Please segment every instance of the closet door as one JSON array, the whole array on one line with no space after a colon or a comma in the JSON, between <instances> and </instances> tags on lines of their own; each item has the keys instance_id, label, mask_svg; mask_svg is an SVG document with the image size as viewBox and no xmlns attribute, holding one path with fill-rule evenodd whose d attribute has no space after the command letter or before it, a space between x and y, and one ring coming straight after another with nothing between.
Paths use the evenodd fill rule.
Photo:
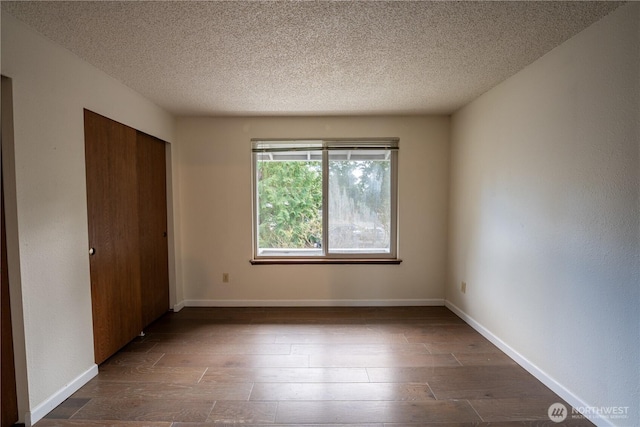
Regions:
<instances>
[{"instance_id":1,"label":"closet door","mask_svg":"<svg viewBox=\"0 0 640 427\"><path fill-rule=\"evenodd\" d=\"M167 219L166 167L165 142L142 132L137 133L137 155L138 201L140 248L141 282L141 299L142 303L141 312L142 326L145 327L169 310Z\"/></svg>"},{"instance_id":2,"label":"closet door","mask_svg":"<svg viewBox=\"0 0 640 427\"><path fill-rule=\"evenodd\" d=\"M142 332L140 278L140 247L138 217L137 156L137 131L85 109L85 144L89 237L89 246L95 357L96 363L101 363Z\"/></svg>"}]
</instances>

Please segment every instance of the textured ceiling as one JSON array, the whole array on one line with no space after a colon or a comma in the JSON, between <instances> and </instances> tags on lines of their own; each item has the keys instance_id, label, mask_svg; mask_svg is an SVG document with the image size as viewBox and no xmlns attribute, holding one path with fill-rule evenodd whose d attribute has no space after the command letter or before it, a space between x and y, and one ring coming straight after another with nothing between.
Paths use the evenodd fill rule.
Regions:
<instances>
[{"instance_id":1,"label":"textured ceiling","mask_svg":"<svg viewBox=\"0 0 640 427\"><path fill-rule=\"evenodd\" d=\"M32 1L2 2L3 14L8 12L95 66L177 115L274 115L451 113L494 86L619 6L613 2L527 2L462 2L286 1L253 2L242 1L208 2L186 1L48 2Z\"/></svg>"}]
</instances>

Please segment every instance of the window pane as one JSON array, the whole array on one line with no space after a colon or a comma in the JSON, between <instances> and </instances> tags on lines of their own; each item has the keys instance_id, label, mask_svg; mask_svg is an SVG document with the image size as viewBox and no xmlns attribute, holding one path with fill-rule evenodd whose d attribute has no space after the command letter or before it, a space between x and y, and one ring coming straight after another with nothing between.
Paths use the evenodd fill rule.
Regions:
<instances>
[{"instance_id":1,"label":"window pane","mask_svg":"<svg viewBox=\"0 0 640 427\"><path fill-rule=\"evenodd\" d=\"M322 164L320 151L263 153L256 158L257 205L258 255L322 255Z\"/></svg>"},{"instance_id":2,"label":"window pane","mask_svg":"<svg viewBox=\"0 0 640 427\"><path fill-rule=\"evenodd\" d=\"M364 154L341 151L329 151L329 206L328 253L390 253L391 218L391 165L385 152L378 154L370 152Z\"/></svg>"}]
</instances>

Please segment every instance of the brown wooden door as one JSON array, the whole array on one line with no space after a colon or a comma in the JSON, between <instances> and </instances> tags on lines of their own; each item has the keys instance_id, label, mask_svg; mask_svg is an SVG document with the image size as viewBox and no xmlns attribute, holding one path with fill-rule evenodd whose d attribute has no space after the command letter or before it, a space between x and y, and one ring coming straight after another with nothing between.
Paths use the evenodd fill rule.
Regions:
<instances>
[{"instance_id":1,"label":"brown wooden door","mask_svg":"<svg viewBox=\"0 0 640 427\"><path fill-rule=\"evenodd\" d=\"M167 220L166 167L165 142L138 131L137 138L138 210L139 218L141 276L142 326L146 326L168 311L169 306Z\"/></svg>"},{"instance_id":2,"label":"brown wooden door","mask_svg":"<svg viewBox=\"0 0 640 427\"><path fill-rule=\"evenodd\" d=\"M1 427L11 426L18 421L18 415L16 385L12 330L8 271L6 244L5 213L4 204L4 193L2 188L2 194L0 195L1 213L0 217L1 227L1 294L0 298L1 312L1 358L0 362L1 378L0 396L1 408Z\"/></svg>"},{"instance_id":3,"label":"brown wooden door","mask_svg":"<svg viewBox=\"0 0 640 427\"><path fill-rule=\"evenodd\" d=\"M94 251L90 258L90 263L95 359L96 363L101 363L138 335L142 330L141 315L140 270L140 248L138 218L137 163L136 136L135 130L85 109L85 144L89 237L89 245Z\"/></svg>"}]
</instances>

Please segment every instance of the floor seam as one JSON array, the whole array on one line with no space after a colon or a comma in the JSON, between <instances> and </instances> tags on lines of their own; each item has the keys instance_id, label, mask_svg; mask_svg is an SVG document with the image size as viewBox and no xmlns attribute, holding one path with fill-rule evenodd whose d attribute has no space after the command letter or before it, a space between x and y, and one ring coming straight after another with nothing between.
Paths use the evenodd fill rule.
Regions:
<instances>
[{"instance_id":1,"label":"floor seam","mask_svg":"<svg viewBox=\"0 0 640 427\"><path fill-rule=\"evenodd\" d=\"M479 418L480 418L481 422L485 422L484 418L482 417L474 406L468 398L466 401L474 411Z\"/></svg>"}]
</instances>

